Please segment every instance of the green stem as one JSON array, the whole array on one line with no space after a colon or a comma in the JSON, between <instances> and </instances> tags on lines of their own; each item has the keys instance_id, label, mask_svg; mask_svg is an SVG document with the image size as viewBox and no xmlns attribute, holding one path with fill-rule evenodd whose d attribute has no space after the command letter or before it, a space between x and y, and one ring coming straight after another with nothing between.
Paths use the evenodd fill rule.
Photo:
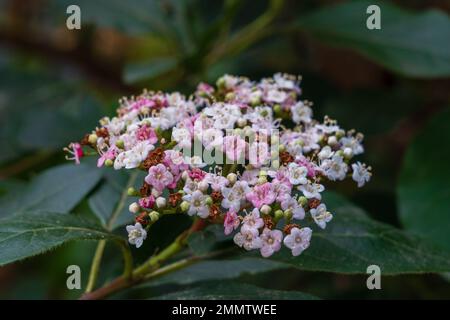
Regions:
<instances>
[{"instance_id":1,"label":"green stem","mask_svg":"<svg viewBox=\"0 0 450 320\"><path fill-rule=\"evenodd\" d=\"M91 292L94 288L96 284L101 263L106 244L106 240L99 240L94 256L90 271L88 282L86 289L87 293ZM128 188L134 185L137 178L138 172L136 171L131 174L127 184L120 197L119 201L106 226L106 230L112 231L114 223L118 216L122 211L128 196ZM131 272L133 267L132 257L128 247L126 243L124 244L120 244L124 260L124 273L127 277L131 276Z\"/></svg>"},{"instance_id":2,"label":"green stem","mask_svg":"<svg viewBox=\"0 0 450 320\"><path fill-rule=\"evenodd\" d=\"M91 292L94 288L97 280L101 261L106 244L106 240L100 240L98 243L93 260L90 271L88 283L85 292L87 293Z\"/></svg>"}]
</instances>

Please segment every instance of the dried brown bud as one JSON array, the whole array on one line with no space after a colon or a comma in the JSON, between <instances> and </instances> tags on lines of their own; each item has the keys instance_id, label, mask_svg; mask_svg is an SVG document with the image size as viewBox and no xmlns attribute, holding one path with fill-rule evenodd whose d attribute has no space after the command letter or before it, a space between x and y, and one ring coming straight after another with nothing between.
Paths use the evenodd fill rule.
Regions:
<instances>
[{"instance_id":1,"label":"dried brown bud","mask_svg":"<svg viewBox=\"0 0 450 320\"><path fill-rule=\"evenodd\" d=\"M156 149L150 152L147 157L143 162L141 166L142 168L147 170L151 167L156 165L162 162L164 158L164 150L161 148L156 148Z\"/></svg>"},{"instance_id":2,"label":"dried brown bud","mask_svg":"<svg viewBox=\"0 0 450 320\"><path fill-rule=\"evenodd\" d=\"M144 211L145 212L141 212L135 219L136 224L137 223L140 223L142 226L146 226L149 222L149 217L148 213Z\"/></svg>"},{"instance_id":3,"label":"dried brown bud","mask_svg":"<svg viewBox=\"0 0 450 320\"><path fill-rule=\"evenodd\" d=\"M313 198L308 201L308 205L310 209L314 209L318 207L320 204L321 203L319 199L317 199Z\"/></svg>"},{"instance_id":4,"label":"dried brown bud","mask_svg":"<svg viewBox=\"0 0 450 320\"><path fill-rule=\"evenodd\" d=\"M287 165L292 162L294 161L294 157L288 152L287 151L283 151L279 153L280 160L283 165Z\"/></svg>"},{"instance_id":5,"label":"dried brown bud","mask_svg":"<svg viewBox=\"0 0 450 320\"><path fill-rule=\"evenodd\" d=\"M145 181L140 189L140 193L141 197L146 197L150 195L151 193L151 186L147 183Z\"/></svg>"},{"instance_id":6,"label":"dried brown bud","mask_svg":"<svg viewBox=\"0 0 450 320\"><path fill-rule=\"evenodd\" d=\"M214 202L221 202L223 198L223 196L220 191L213 191L211 194L211 198L212 198Z\"/></svg>"},{"instance_id":7,"label":"dried brown bud","mask_svg":"<svg viewBox=\"0 0 450 320\"><path fill-rule=\"evenodd\" d=\"M182 196L181 193L180 193L176 192L178 193L173 193L169 195L169 201L168 199L169 204L173 207L176 207L181 200Z\"/></svg>"},{"instance_id":8,"label":"dried brown bud","mask_svg":"<svg viewBox=\"0 0 450 320\"><path fill-rule=\"evenodd\" d=\"M272 230L275 227L274 222L271 216L269 215L264 215L263 218L264 224L266 228L267 226L267 228Z\"/></svg>"},{"instance_id":9,"label":"dried brown bud","mask_svg":"<svg viewBox=\"0 0 450 320\"><path fill-rule=\"evenodd\" d=\"M284 226L283 231L286 234L290 234L291 230L294 228L299 228L300 230L300 226L296 224L288 224Z\"/></svg>"}]
</instances>

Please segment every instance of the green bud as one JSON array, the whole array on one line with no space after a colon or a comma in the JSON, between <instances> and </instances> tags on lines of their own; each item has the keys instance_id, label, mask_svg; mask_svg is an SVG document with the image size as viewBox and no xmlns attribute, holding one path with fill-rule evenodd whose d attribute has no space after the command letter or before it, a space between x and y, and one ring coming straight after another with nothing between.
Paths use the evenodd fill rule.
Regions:
<instances>
[{"instance_id":1,"label":"green bud","mask_svg":"<svg viewBox=\"0 0 450 320\"><path fill-rule=\"evenodd\" d=\"M345 133L345 131L341 130L340 130L335 133L337 134L335 134L337 139L339 139L343 137L344 137Z\"/></svg>"},{"instance_id":2,"label":"green bud","mask_svg":"<svg viewBox=\"0 0 450 320\"><path fill-rule=\"evenodd\" d=\"M189 210L190 204L189 202L185 201L184 201L180 204L180 208L182 212L185 212Z\"/></svg>"},{"instance_id":3,"label":"green bud","mask_svg":"<svg viewBox=\"0 0 450 320\"><path fill-rule=\"evenodd\" d=\"M284 211L284 218L288 221L290 221L291 220L293 215L292 210L288 209Z\"/></svg>"},{"instance_id":4,"label":"green bud","mask_svg":"<svg viewBox=\"0 0 450 320\"><path fill-rule=\"evenodd\" d=\"M308 204L308 199L306 197L302 196L300 198L299 196L298 203L302 206L306 206L307 202Z\"/></svg>"},{"instance_id":5,"label":"green bud","mask_svg":"<svg viewBox=\"0 0 450 320\"><path fill-rule=\"evenodd\" d=\"M225 87L225 79L222 77L218 79L216 83L216 84L218 88L222 88Z\"/></svg>"},{"instance_id":6,"label":"green bud","mask_svg":"<svg viewBox=\"0 0 450 320\"><path fill-rule=\"evenodd\" d=\"M261 102L260 98L253 98L250 102L252 106L256 106L260 104L261 104Z\"/></svg>"},{"instance_id":7,"label":"green bud","mask_svg":"<svg viewBox=\"0 0 450 320\"><path fill-rule=\"evenodd\" d=\"M230 101L234 99L235 98L235 94L232 92L230 92L225 95L225 99L226 101Z\"/></svg>"},{"instance_id":8,"label":"green bud","mask_svg":"<svg viewBox=\"0 0 450 320\"><path fill-rule=\"evenodd\" d=\"M106 167L112 167L114 163L111 159L107 159L104 163Z\"/></svg>"},{"instance_id":9,"label":"green bud","mask_svg":"<svg viewBox=\"0 0 450 320\"><path fill-rule=\"evenodd\" d=\"M135 188L131 187L129 188L128 188L127 192L128 196L135 196L139 195L138 191Z\"/></svg>"},{"instance_id":10,"label":"green bud","mask_svg":"<svg viewBox=\"0 0 450 320\"><path fill-rule=\"evenodd\" d=\"M274 217L275 221L279 221L284 215L283 211L281 210L276 210L274 213Z\"/></svg>"},{"instance_id":11,"label":"green bud","mask_svg":"<svg viewBox=\"0 0 450 320\"><path fill-rule=\"evenodd\" d=\"M153 211L151 212L150 212L149 216L151 221L154 222L155 222L159 219L159 215L160 216L158 212L154 211Z\"/></svg>"},{"instance_id":12,"label":"green bud","mask_svg":"<svg viewBox=\"0 0 450 320\"><path fill-rule=\"evenodd\" d=\"M211 204L212 206L213 202L212 198L208 196L205 200L206 205L210 206Z\"/></svg>"},{"instance_id":13,"label":"green bud","mask_svg":"<svg viewBox=\"0 0 450 320\"><path fill-rule=\"evenodd\" d=\"M124 141L122 140L117 140L115 144L118 148L123 149L124 149Z\"/></svg>"},{"instance_id":14,"label":"green bud","mask_svg":"<svg viewBox=\"0 0 450 320\"><path fill-rule=\"evenodd\" d=\"M279 104L275 104L273 108L274 112L277 113L281 113L282 110L280 105Z\"/></svg>"}]
</instances>

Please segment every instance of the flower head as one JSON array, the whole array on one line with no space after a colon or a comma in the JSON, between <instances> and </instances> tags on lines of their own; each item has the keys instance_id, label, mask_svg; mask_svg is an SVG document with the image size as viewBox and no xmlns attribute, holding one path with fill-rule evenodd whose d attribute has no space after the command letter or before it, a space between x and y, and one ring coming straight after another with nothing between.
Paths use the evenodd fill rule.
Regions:
<instances>
[{"instance_id":1,"label":"flower head","mask_svg":"<svg viewBox=\"0 0 450 320\"><path fill-rule=\"evenodd\" d=\"M143 242L146 238L147 237L147 233L140 223L136 223L134 226L130 225L126 226L126 229L128 233L128 239L129 243L135 245L137 249L138 248L142 246Z\"/></svg>"},{"instance_id":2,"label":"flower head","mask_svg":"<svg viewBox=\"0 0 450 320\"><path fill-rule=\"evenodd\" d=\"M284 245L290 249L291 249L293 256L297 256L301 254L305 250L309 247L312 233L311 229L307 227L300 229L296 227L291 229L290 234L285 237L283 241Z\"/></svg>"}]
</instances>

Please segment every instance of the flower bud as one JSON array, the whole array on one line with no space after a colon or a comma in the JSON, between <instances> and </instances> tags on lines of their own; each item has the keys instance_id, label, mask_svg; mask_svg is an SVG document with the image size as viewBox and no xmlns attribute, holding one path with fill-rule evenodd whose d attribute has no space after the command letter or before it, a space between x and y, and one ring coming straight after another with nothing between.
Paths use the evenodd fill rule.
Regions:
<instances>
[{"instance_id":1,"label":"flower bud","mask_svg":"<svg viewBox=\"0 0 450 320\"><path fill-rule=\"evenodd\" d=\"M132 213L137 213L139 211L140 207L138 203L136 202L134 202L130 204L129 207L129 211Z\"/></svg>"},{"instance_id":2,"label":"flower bud","mask_svg":"<svg viewBox=\"0 0 450 320\"><path fill-rule=\"evenodd\" d=\"M135 196L139 195L139 193L135 188L131 187L129 187L127 191L128 196Z\"/></svg>"},{"instance_id":3,"label":"flower bud","mask_svg":"<svg viewBox=\"0 0 450 320\"><path fill-rule=\"evenodd\" d=\"M267 171L263 170L260 170L259 173L260 178L262 176L267 176L268 175Z\"/></svg>"},{"instance_id":4,"label":"flower bud","mask_svg":"<svg viewBox=\"0 0 450 320\"><path fill-rule=\"evenodd\" d=\"M286 150L286 146L284 144L280 144L279 147L279 151L282 152Z\"/></svg>"},{"instance_id":5,"label":"flower bud","mask_svg":"<svg viewBox=\"0 0 450 320\"><path fill-rule=\"evenodd\" d=\"M263 184L267 182L267 176L260 176L258 179L257 184Z\"/></svg>"},{"instance_id":6,"label":"flower bud","mask_svg":"<svg viewBox=\"0 0 450 320\"><path fill-rule=\"evenodd\" d=\"M184 212L188 211L189 207L190 207L190 203L186 201L184 201L180 204L180 208L182 212Z\"/></svg>"},{"instance_id":7,"label":"flower bud","mask_svg":"<svg viewBox=\"0 0 450 320\"><path fill-rule=\"evenodd\" d=\"M205 200L205 204L209 206L213 204L213 202L212 198L208 196Z\"/></svg>"},{"instance_id":8,"label":"flower bud","mask_svg":"<svg viewBox=\"0 0 450 320\"><path fill-rule=\"evenodd\" d=\"M159 219L159 215L160 216L158 212L154 211L153 211L151 212L150 212L149 216L151 221L154 222L155 222Z\"/></svg>"},{"instance_id":9,"label":"flower bud","mask_svg":"<svg viewBox=\"0 0 450 320\"><path fill-rule=\"evenodd\" d=\"M346 159L348 159L352 158L353 154L353 150L351 148L347 147L343 150L343 154Z\"/></svg>"},{"instance_id":10,"label":"flower bud","mask_svg":"<svg viewBox=\"0 0 450 320\"><path fill-rule=\"evenodd\" d=\"M260 210L262 214L263 213L265 215L271 214L269 213L273 210L272 209L271 207L267 205L263 205Z\"/></svg>"},{"instance_id":11,"label":"flower bud","mask_svg":"<svg viewBox=\"0 0 450 320\"><path fill-rule=\"evenodd\" d=\"M88 137L88 142L93 145L96 144L97 140L97 138L98 138L96 134L90 134Z\"/></svg>"},{"instance_id":12,"label":"flower bud","mask_svg":"<svg viewBox=\"0 0 450 320\"><path fill-rule=\"evenodd\" d=\"M337 144L338 142L336 136L330 136L327 141L327 143L331 146L333 146Z\"/></svg>"},{"instance_id":13,"label":"flower bud","mask_svg":"<svg viewBox=\"0 0 450 320\"><path fill-rule=\"evenodd\" d=\"M198 189L203 192L204 192L208 189L209 185L206 181L202 180L204 181L199 182L198 185Z\"/></svg>"},{"instance_id":14,"label":"flower bud","mask_svg":"<svg viewBox=\"0 0 450 320\"><path fill-rule=\"evenodd\" d=\"M114 163L111 159L107 159L106 161L105 159L104 165L107 167L112 167Z\"/></svg>"},{"instance_id":15,"label":"flower bud","mask_svg":"<svg viewBox=\"0 0 450 320\"><path fill-rule=\"evenodd\" d=\"M274 112L276 113L280 113L282 110L280 105L279 104L275 104L273 107Z\"/></svg>"},{"instance_id":16,"label":"flower bud","mask_svg":"<svg viewBox=\"0 0 450 320\"><path fill-rule=\"evenodd\" d=\"M185 171L183 172L181 178L182 176L183 181L186 181L189 177L189 175L187 171Z\"/></svg>"},{"instance_id":17,"label":"flower bud","mask_svg":"<svg viewBox=\"0 0 450 320\"><path fill-rule=\"evenodd\" d=\"M166 199L162 197L158 197L156 200L156 205L158 208L162 208L166 207Z\"/></svg>"},{"instance_id":18,"label":"flower bud","mask_svg":"<svg viewBox=\"0 0 450 320\"><path fill-rule=\"evenodd\" d=\"M232 92L228 92L225 96L225 101L233 101L231 100L235 99L235 94Z\"/></svg>"},{"instance_id":19,"label":"flower bud","mask_svg":"<svg viewBox=\"0 0 450 320\"><path fill-rule=\"evenodd\" d=\"M298 203L302 206L306 206L308 202L308 199L304 196L300 196L298 200Z\"/></svg>"},{"instance_id":20,"label":"flower bud","mask_svg":"<svg viewBox=\"0 0 450 320\"><path fill-rule=\"evenodd\" d=\"M261 99L259 97L255 97L251 99L250 103L252 106L256 106L260 104L261 104Z\"/></svg>"},{"instance_id":21,"label":"flower bud","mask_svg":"<svg viewBox=\"0 0 450 320\"><path fill-rule=\"evenodd\" d=\"M279 160L273 160L272 163L273 164L271 164L274 169L278 169L280 167L280 163Z\"/></svg>"},{"instance_id":22,"label":"flower bud","mask_svg":"<svg viewBox=\"0 0 450 320\"><path fill-rule=\"evenodd\" d=\"M337 139L342 139L340 138L344 137L345 133L346 132L342 130L338 130L335 135L336 135Z\"/></svg>"},{"instance_id":23,"label":"flower bud","mask_svg":"<svg viewBox=\"0 0 450 320\"><path fill-rule=\"evenodd\" d=\"M289 221L290 220L291 220L293 215L292 210L288 209L284 211L284 218Z\"/></svg>"},{"instance_id":24,"label":"flower bud","mask_svg":"<svg viewBox=\"0 0 450 320\"><path fill-rule=\"evenodd\" d=\"M228 181L232 184L234 184L237 180L237 175L234 173L229 173L226 178L227 178Z\"/></svg>"},{"instance_id":25,"label":"flower bud","mask_svg":"<svg viewBox=\"0 0 450 320\"><path fill-rule=\"evenodd\" d=\"M276 221L280 220L283 216L284 214L282 210L276 210L274 214L274 217Z\"/></svg>"},{"instance_id":26,"label":"flower bud","mask_svg":"<svg viewBox=\"0 0 450 320\"><path fill-rule=\"evenodd\" d=\"M241 127L242 128L246 126L247 122L247 120L243 118L239 118L237 122L238 127Z\"/></svg>"},{"instance_id":27,"label":"flower bud","mask_svg":"<svg viewBox=\"0 0 450 320\"><path fill-rule=\"evenodd\" d=\"M124 149L124 141L122 140L117 140L115 144L119 149Z\"/></svg>"}]
</instances>

